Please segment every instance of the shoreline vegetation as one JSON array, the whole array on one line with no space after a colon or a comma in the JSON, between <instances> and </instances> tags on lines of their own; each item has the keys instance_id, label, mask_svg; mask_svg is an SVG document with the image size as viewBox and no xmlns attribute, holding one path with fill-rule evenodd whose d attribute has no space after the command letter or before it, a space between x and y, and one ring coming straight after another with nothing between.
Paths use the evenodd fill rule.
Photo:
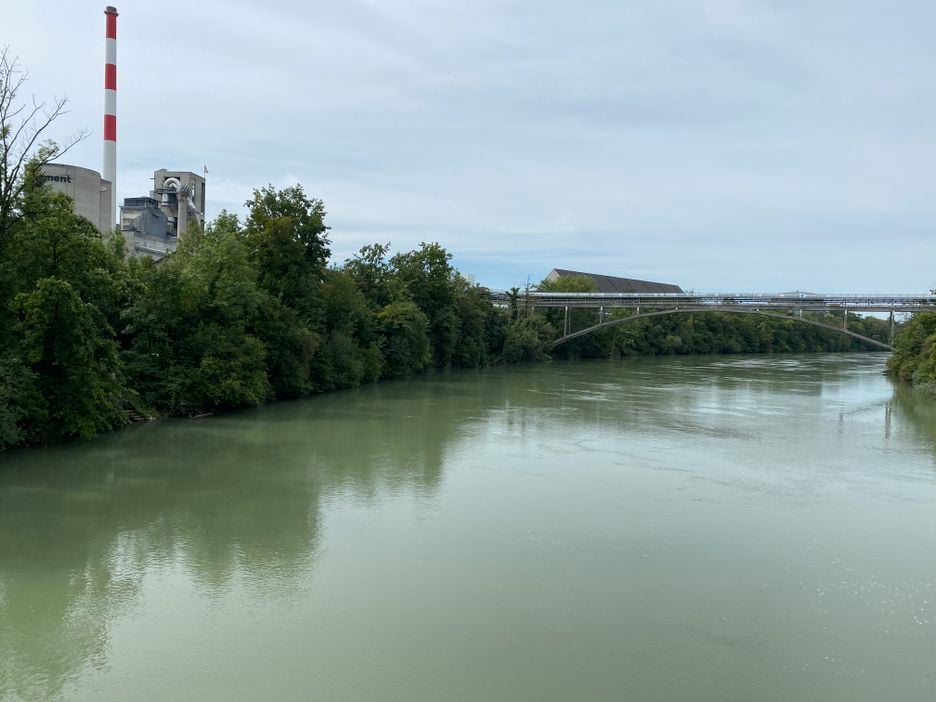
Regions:
<instances>
[{"instance_id":1,"label":"shoreline vegetation","mask_svg":"<svg viewBox=\"0 0 936 702\"><path fill-rule=\"evenodd\" d=\"M145 417L193 417L438 370L545 361L551 357L566 359L678 354L765 353L866 350L861 342L794 321L751 318L718 313L654 318L614 327L571 341L550 354L549 347L563 325L560 310L523 311L520 291L513 289L509 308L492 306L487 289L470 283L451 266L451 254L437 243L424 243L414 250L391 254L390 244L369 244L341 264L332 263L324 202L307 196L300 185L278 190L270 186L254 191L244 221L225 211L203 229L192 228L175 251L161 262L125 257L119 232L100 234L91 223L73 213L70 200L43 183L35 160L24 171L20 195L0 231L0 449L96 435ZM885 321L853 315L848 327L873 338L887 339ZM539 284L542 290L589 291L594 283L588 278L571 277ZM572 329L591 326L595 314L586 310L572 311Z\"/></svg>"},{"instance_id":2,"label":"shoreline vegetation","mask_svg":"<svg viewBox=\"0 0 936 702\"><path fill-rule=\"evenodd\" d=\"M901 329L894 342L895 351L888 360L887 372L898 380L906 382L929 395L936 395L936 313L916 313Z\"/></svg>"}]
</instances>

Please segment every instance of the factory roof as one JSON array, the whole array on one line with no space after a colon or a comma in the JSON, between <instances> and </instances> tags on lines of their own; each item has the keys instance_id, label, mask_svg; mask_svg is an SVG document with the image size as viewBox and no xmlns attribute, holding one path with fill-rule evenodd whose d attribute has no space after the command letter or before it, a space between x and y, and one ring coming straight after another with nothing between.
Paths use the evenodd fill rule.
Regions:
<instances>
[{"instance_id":1,"label":"factory roof","mask_svg":"<svg viewBox=\"0 0 936 702\"><path fill-rule=\"evenodd\" d=\"M678 285L637 279L582 272L556 268L550 274L549 278L554 279L558 277L575 276L585 276L595 281L598 292L605 293L682 293L683 291Z\"/></svg>"}]
</instances>

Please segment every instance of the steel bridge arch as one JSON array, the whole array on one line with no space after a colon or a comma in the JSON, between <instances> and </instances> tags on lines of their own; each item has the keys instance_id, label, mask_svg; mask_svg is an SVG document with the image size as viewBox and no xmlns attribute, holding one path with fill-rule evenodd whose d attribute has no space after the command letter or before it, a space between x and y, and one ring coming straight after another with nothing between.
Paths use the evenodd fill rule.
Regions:
<instances>
[{"instance_id":1,"label":"steel bridge arch","mask_svg":"<svg viewBox=\"0 0 936 702\"><path fill-rule=\"evenodd\" d=\"M806 324L847 335L888 351L895 351L893 346L849 330L845 328L823 323L815 320L792 316L756 309L746 309L730 306L721 306L691 307L678 308L639 313L628 317L614 319L562 336L551 344L552 350L569 341L589 334L599 330L615 326L640 319L673 314L690 314L714 312L723 312L737 314L751 314L788 321L794 321Z\"/></svg>"}]
</instances>

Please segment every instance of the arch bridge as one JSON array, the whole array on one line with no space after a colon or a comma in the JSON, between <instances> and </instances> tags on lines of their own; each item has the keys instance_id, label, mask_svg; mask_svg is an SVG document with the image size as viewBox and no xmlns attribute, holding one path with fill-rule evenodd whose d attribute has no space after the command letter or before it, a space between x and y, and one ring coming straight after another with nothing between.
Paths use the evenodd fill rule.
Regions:
<instances>
[{"instance_id":1,"label":"arch bridge","mask_svg":"<svg viewBox=\"0 0 936 702\"><path fill-rule=\"evenodd\" d=\"M538 308L564 309L563 334L553 342L553 348L596 331L639 319L671 314L717 312L757 315L784 320L791 320L841 333L886 350L892 350L895 314L936 310L936 294L882 294L730 293L575 293L526 291L513 296L509 293L492 292L492 302L499 305L517 305L529 311ZM889 316L889 344L873 339L848 329L848 312L883 313ZM595 325L572 332L569 311L578 308L596 309L598 313ZM842 314L842 325L838 326L803 316L803 312L829 312ZM625 309L633 311L630 316L609 318L610 310Z\"/></svg>"}]
</instances>

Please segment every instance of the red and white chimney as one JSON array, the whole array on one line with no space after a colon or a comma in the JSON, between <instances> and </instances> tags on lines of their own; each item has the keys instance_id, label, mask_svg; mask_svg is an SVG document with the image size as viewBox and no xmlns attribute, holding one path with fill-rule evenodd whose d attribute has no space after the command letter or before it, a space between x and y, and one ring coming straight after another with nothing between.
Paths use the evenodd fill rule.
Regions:
<instances>
[{"instance_id":1,"label":"red and white chimney","mask_svg":"<svg viewBox=\"0 0 936 702\"><path fill-rule=\"evenodd\" d=\"M111 182L111 223L117 222L118 217L116 191L116 169L117 129L116 114L117 92L116 43L117 35L117 21L118 13L115 7L107 6L105 10L106 20L105 85L105 99L103 140L103 167L102 178Z\"/></svg>"}]
</instances>

